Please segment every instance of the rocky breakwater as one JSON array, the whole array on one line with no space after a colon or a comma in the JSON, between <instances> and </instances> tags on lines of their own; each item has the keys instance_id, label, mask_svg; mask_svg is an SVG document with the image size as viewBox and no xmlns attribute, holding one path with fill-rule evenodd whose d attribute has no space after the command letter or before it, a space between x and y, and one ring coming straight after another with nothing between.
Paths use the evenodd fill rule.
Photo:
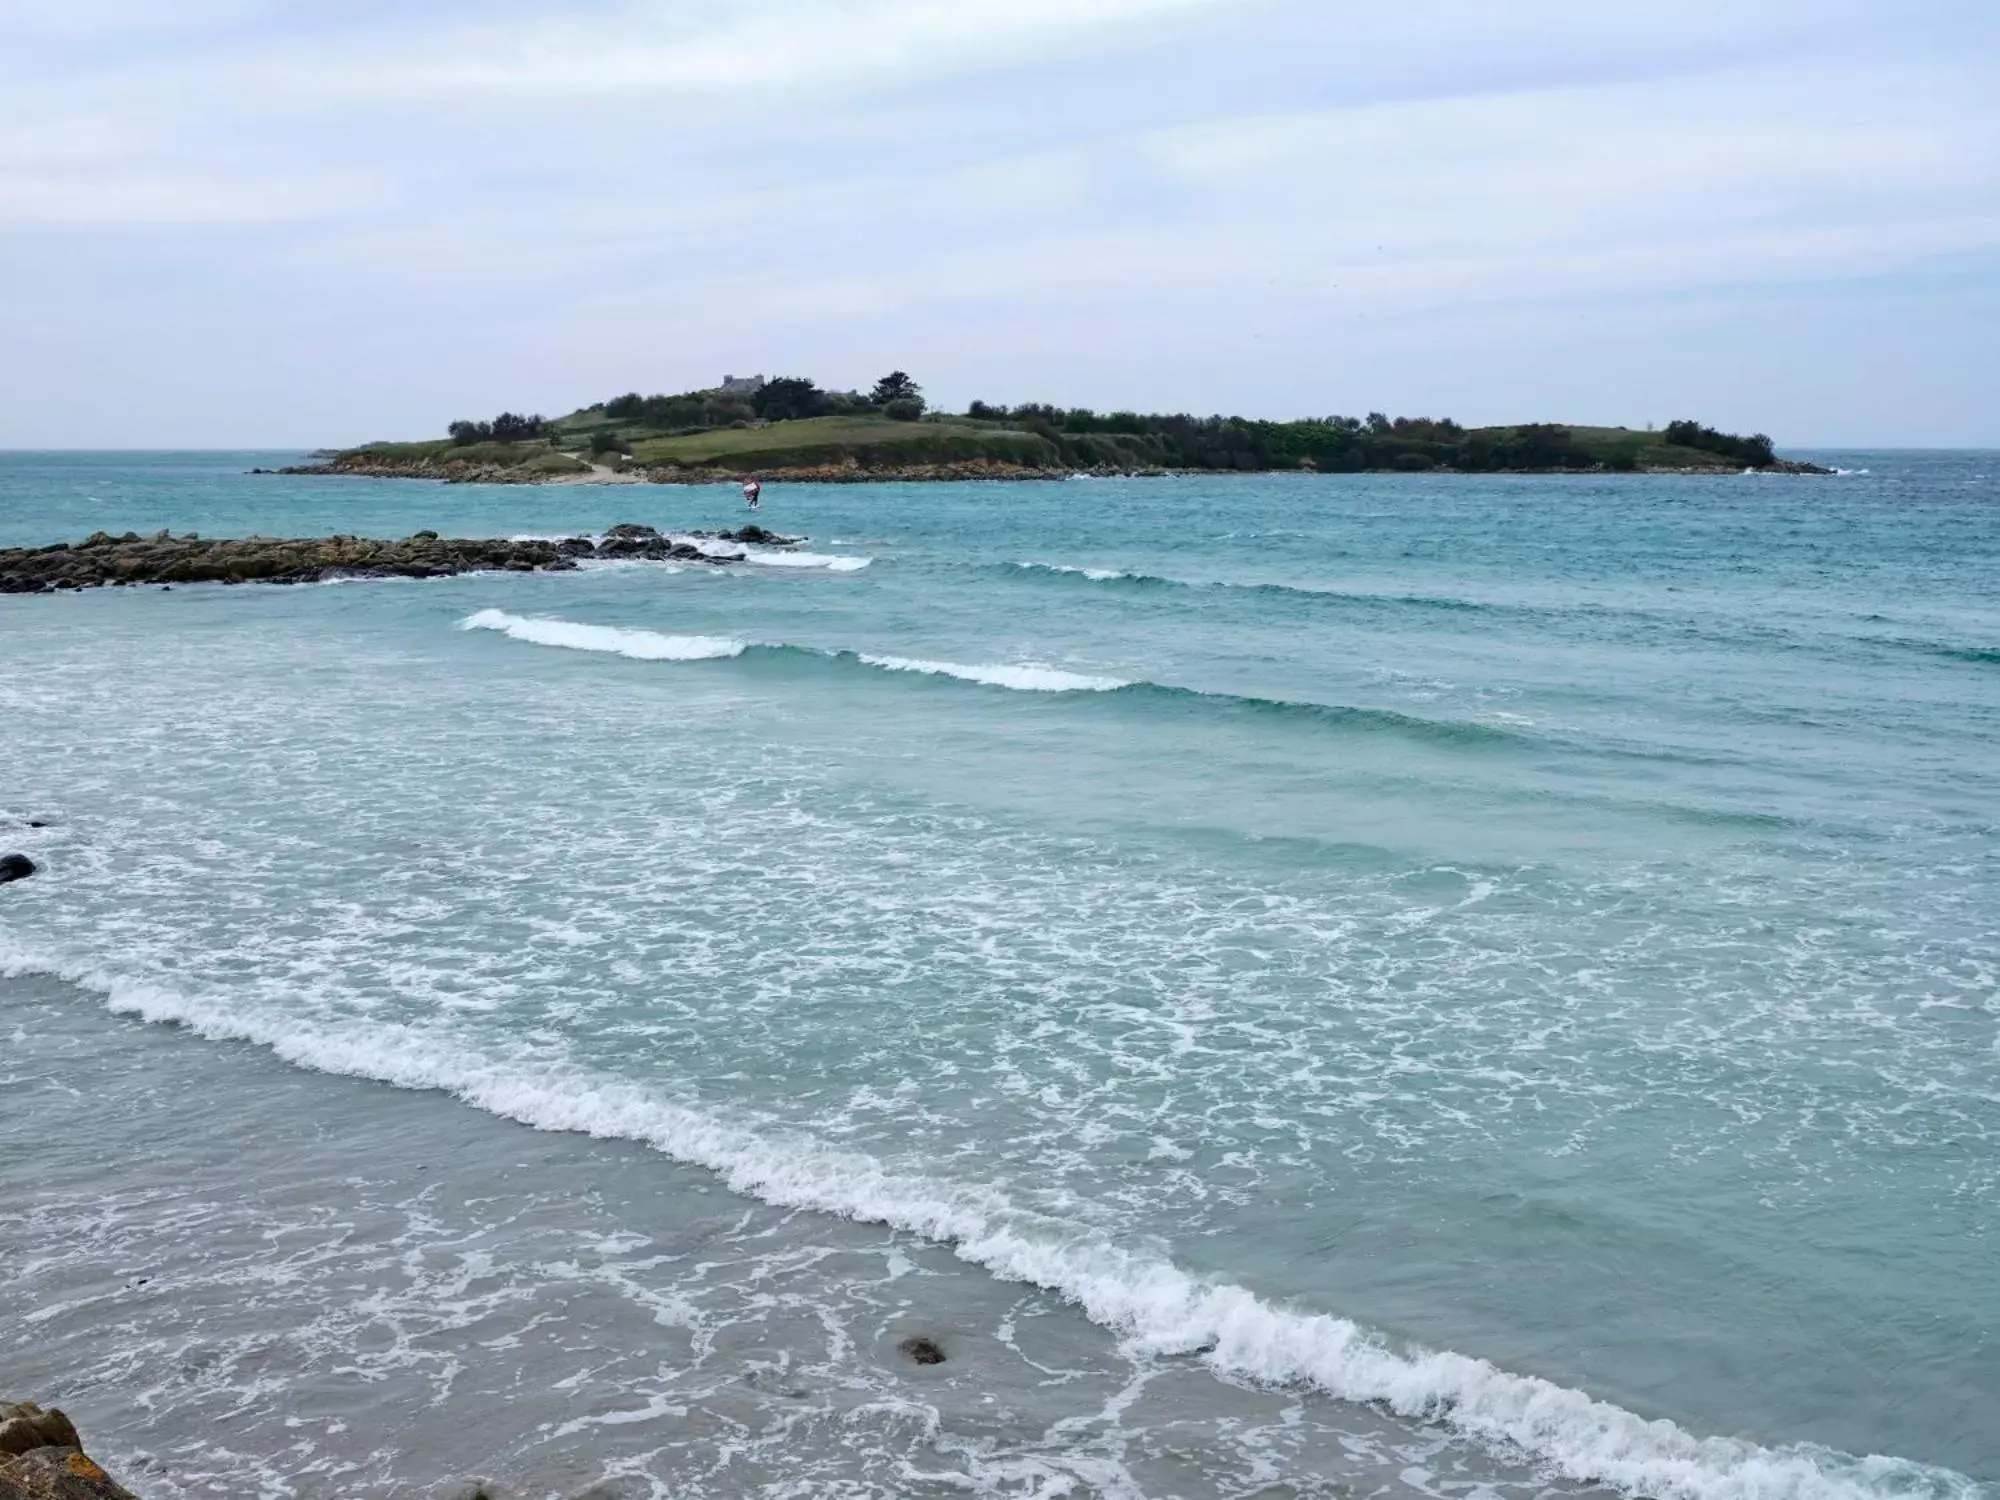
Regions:
<instances>
[{"instance_id":1,"label":"rocky breakwater","mask_svg":"<svg viewBox=\"0 0 2000 1500\"><path fill-rule=\"evenodd\" d=\"M343 578L433 578L480 571L564 571L591 557L729 563L741 556L721 555L639 524L612 527L602 538L522 539L454 539L426 530L400 540L376 540L343 535L298 539L256 537L215 540L160 531L146 538L130 531L116 537L101 531L77 543L0 550L0 593L39 593L107 586L217 582L311 583ZM746 527L745 532L717 534L726 540L785 546L797 540Z\"/></svg>"},{"instance_id":2,"label":"rocky breakwater","mask_svg":"<svg viewBox=\"0 0 2000 1500\"><path fill-rule=\"evenodd\" d=\"M591 463L565 453L545 450L509 456L506 460L463 456L452 453L407 456L363 450L336 455L327 461L269 469L252 468L251 475L293 475L430 480L453 484L538 484L616 481L619 477L607 468L598 471Z\"/></svg>"},{"instance_id":3,"label":"rocky breakwater","mask_svg":"<svg viewBox=\"0 0 2000 1500\"><path fill-rule=\"evenodd\" d=\"M33 1403L0 1404L0 1500L138 1500L134 1494L117 1483L83 1451L79 1435L68 1417L56 1409L43 1409Z\"/></svg>"}]
</instances>

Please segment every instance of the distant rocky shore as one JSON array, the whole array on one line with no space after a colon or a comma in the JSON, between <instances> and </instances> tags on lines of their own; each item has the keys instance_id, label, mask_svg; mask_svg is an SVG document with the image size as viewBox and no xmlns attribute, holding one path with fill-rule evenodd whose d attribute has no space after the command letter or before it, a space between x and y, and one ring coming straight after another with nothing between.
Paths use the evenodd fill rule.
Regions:
<instances>
[{"instance_id":1,"label":"distant rocky shore","mask_svg":"<svg viewBox=\"0 0 2000 1500\"><path fill-rule=\"evenodd\" d=\"M577 464L567 468L457 460L448 454L415 458L381 456L361 451L310 464L251 470L253 474L419 479L445 483L574 485L578 484L657 483L696 485L734 482L746 471L709 465L657 464L617 468ZM761 478L777 482L822 483L928 482L980 480L1050 480L1085 474L1107 477L1160 476L1174 471L1156 468L1051 469L983 458L885 466L850 461L804 466L795 465L756 469Z\"/></svg>"},{"instance_id":2,"label":"distant rocky shore","mask_svg":"<svg viewBox=\"0 0 2000 1500\"><path fill-rule=\"evenodd\" d=\"M0 1500L138 1500L84 1453L76 1428L60 1410L44 1409L31 1402L12 1404L0 1402Z\"/></svg>"},{"instance_id":3,"label":"distant rocky shore","mask_svg":"<svg viewBox=\"0 0 2000 1500\"><path fill-rule=\"evenodd\" d=\"M701 465L660 464L620 467L576 465L560 469L535 465L453 460L449 455L391 459L361 451L316 463L250 471L256 474L415 479L454 484L563 485L655 483L697 485L735 482L750 470ZM753 469L765 481L824 484L978 481L1044 481L1083 477L1122 478L1212 474L1207 470L1113 466L1047 468L984 458L895 465L866 464L856 461ZM1726 476L1745 472L1741 464L1720 463L1706 466L1638 467L1632 470L1554 468L1505 471L1511 473L1574 476L1623 472ZM1835 471L1806 461L1780 459L1756 472L1796 475L1829 475ZM1422 471L1434 475L1455 473L1448 467ZM1355 472L1387 473L1395 470L1367 470Z\"/></svg>"},{"instance_id":4,"label":"distant rocky shore","mask_svg":"<svg viewBox=\"0 0 2000 1500\"><path fill-rule=\"evenodd\" d=\"M699 540L789 547L804 538L781 536L752 525L735 532L667 535L649 526L628 523L612 527L600 537L576 536L558 539L455 539L424 530L401 540L374 540L347 535L294 539L260 537L214 540L162 530L144 538L132 531L116 536L100 531L80 542L0 550L0 593L38 593L108 586L219 582L312 583L344 578L433 578L480 571L567 571L586 558L672 560L725 564L741 561L745 554L704 550Z\"/></svg>"}]
</instances>

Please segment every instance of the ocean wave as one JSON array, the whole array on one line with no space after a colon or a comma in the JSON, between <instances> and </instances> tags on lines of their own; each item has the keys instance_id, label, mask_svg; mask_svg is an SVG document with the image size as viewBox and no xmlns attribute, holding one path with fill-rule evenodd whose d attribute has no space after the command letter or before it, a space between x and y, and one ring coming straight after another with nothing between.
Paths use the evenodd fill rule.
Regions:
<instances>
[{"instance_id":1,"label":"ocean wave","mask_svg":"<svg viewBox=\"0 0 2000 1500\"><path fill-rule=\"evenodd\" d=\"M1060 564L1032 563L1012 564L1018 569L1064 575L1071 575L1098 582L1120 580L1162 582L1174 582L1115 569L1087 567Z\"/></svg>"},{"instance_id":2,"label":"ocean wave","mask_svg":"<svg viewBox=\"0 0 2000 1500\"><path fill-rule=\"evenodd\" d=\"M645 630L587 625L548 617L519 617L489 608L460 622L463 630L490 629L533 644L662 661L696 661L727 658L825 666L860 666L873 670L943 678L1022 692L1096 694L1123 701L1148 701L1166 708L1250 715L1318 723L1361 732L1389 732L1436 742L1464 745L1517 743L1535 738L1527 729L1471 720L1427 719L1390 710L1216 691L1078 672L1039 663L964 663L777 643L753 643L724 638L667 635Z\"/></svg>"},{"instance_id":3,"label":"ocean wave","mask_svg":"<svg viewBox=\"0 0 2000 1500\"><path fill-rule=\"evenodd\" d=\"M1015 562L1007 565L1011 571L1041 576L1050 579L1075 580L1150 589L1217 590L1278 595L1300 600L1315 600L1367 606L1396 606L1470 612L1540 612L1532 607L1426 595L1400 595L1338 589L1324 586L1263 581L1200 580L1116 569L1037 562Z\"/></svg>"},{"instance_id":4,"label":"ocean wave","mask_svg":"<svg viewBox=\"0 0 2000 1500\"><path fill-rule=\"evenodd\" d=\"M791 568L813 568L836 572L853 572L868 568L874 559L866 557L775 551L753 551L746 554L748 561L758 565Z\"/></svg>"},{"instance_id":5,"label":"ocean wave","mask_svg":"<svg viewBox=\"0 0 2000 1500\"><path fill-rule=\"evenodd\" d=\"M1986 665L2000 664L2000 647L1981 647L1912 638L1883 636L1866 636L1854 638L1865 644L1912 652L1947 660Z\"/></svg>"},{"instance_id":6,"label":"ocean wave","mask_svg":"<svg viewBox=\"0 0 2000 1500\"><path fill-rule=\"evenodd\" d=\"M971 665L887 656L855 654L853 658L866 665L890 671L946 676L980 684L1004 687L1019 691L1054 692L1108 692L1135 686L1123 679L1086 675L1034 664Z\"/></svg>"},{"instance_id":7,"label":"ocean wave","mask_svg":"<svg viewBox=\"0 0 2000 1500\"><path fill-rule=\"evenodd\" d=\"M461 629L496 631L523 642L583 651L613 654L640 660L692 661L736 657L746 649L746 643L721 637L663 635L652 631L588 625L554 618L517 616L489 608L466 618Z\"/></svg>"},{"instance_id":8,"label":"ocean wave","mask_svg":"<svg viewBox=\"0 0 2000 1500\"><path fill-rule=\"evenodd\" d=\"M1514 1374L1476 1356L1398 1345L1340 1315L1286 1307L1226 1278L1197 1276L1162 1255L1120 1244L1094 1230L1017 1207L1001 1188L894 1171L870 1156L756 1122L727 1119L570 1066L496 1058L416 1028L374 1021L350 1031L235 1009L226 999L178 992L0 944L0 978L43 973L99 992L114 1012L185 1028L205 1038L253 1043L300 1067L412 1089L441 1091L483 1111L543 1130L631 1140L712 1172L732 1191L776 1205L877 1223L950 1246L960 1258L1002 1279L1047 1287L1145 1355L1198 1357L1221 1377L1284 1386L1302 1386L1440 1426L1507 1457L1528 1456L1562 1477L1665 1500L1975 1500L1982 1486L1951 1471L1884 1456L1857 1458L1809 1443L1769 1448L1742 1438L1703 1437L1539 1377Z\"/></svg>"},{"instance_id":9,"label":"ocean wave","mask_svg":"<svg viewBox=\"0 0 2000 1500\"><path fill-rule=\"evenodd\" d=\"M872 564L873 558L833 554L822 554L782 549L753 549L714 538L672 534L672 540L690 545L707 557L735 561L746 561L756 565L785 568L818 569L834 572L852 572L864 570Z\"/></svg>"}]
</instances>

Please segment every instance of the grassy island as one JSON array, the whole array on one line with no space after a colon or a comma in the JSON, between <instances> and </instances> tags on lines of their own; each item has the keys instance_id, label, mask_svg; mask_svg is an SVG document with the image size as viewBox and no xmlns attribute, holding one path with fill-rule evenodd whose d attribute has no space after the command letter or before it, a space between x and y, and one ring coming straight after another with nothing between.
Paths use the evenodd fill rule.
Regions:
<instances>
[{"instance_id":1,"label":"grassy island","mask_svg":"<svg viewBox=\"0 0 2000 1500\"><path fill-rule=\"evenodd\" d=\"M921 390L904 372L893 372L867 393L827 391L805 378L726 380L720 387L671 395L623 395L554 419L505 413L490 421L454 421L445 437L431 441L371 443L341 452L306 472L364 473L511 482L627 480L702 482L743 474L818 480L905 478L1029 478L1076 472L1146 474L1177 472L1734 472L1750 469L1814 472L1814 466L1777 459L1769 437L1727 434L1693 421L1670 422L1663 431L1541 423L1468 428L1448 419L1332 416L1291 421L1101 411L1037 404L1002 407L975 400L963 415L927 410Z\"/></svg>"}]
</instances>

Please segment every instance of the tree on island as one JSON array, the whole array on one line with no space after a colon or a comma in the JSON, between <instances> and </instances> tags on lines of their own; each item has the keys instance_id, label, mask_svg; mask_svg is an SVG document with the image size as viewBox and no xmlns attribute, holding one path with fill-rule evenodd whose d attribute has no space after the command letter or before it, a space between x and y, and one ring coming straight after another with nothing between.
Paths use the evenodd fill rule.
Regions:
<instances>
[{"instance_id":1,"label":"tree on island","mask_svg":"<svg viewBox=\"0 0 2000 1500\"><path fill-rule=\"evenodd\" d=\"M538 438L544 434L548 426L546 418L540 415L526 416L510 412L504 412L490 422L460 420L450 423L447 430L451 442L461 447L488 441L507 443Z\"/></svg>"},{"instance_id":2,"label":"tree on island","mask_svg":"<svg viewBox=\"0 0 2000 1500\"><path fill-rule=\"evenodd\" d=\"M810 418L824 415L830 407L829 397L812 379L801 377L779 377L767 381L754 395L752 402L757 417L769 421L775 421Z\"/></svg>"},{"instance_id":3,"label":"tree on island","mask_svg":"<svg viewBox=\"0 0 2000 1500\"><path fill-rule=\"evenodd\" d=\"M1531 423L1470 429L1445 417L1336 414L1288 421L1243 417L973 401L961 423L937 415L917 431L882 433L880 419L913 424L928 415L923 391L907 372L896 369L864 392L827 390L805 376L778 377L757 390L704 388L673 394L622 394L554 423L506 412L493 420L451 423L451 441L462 448L558 438L564 446L602 454L716 429L776 426L813 418L855 418L851 429L833 421L800 430L786 452L822 448L865 465L888 461L875 447L982 457L999 455L1030 468L1229 471L1300 470L1328 473L1388 471L1473 473L1776 465L1771 439L1761 434L1745 437L1682 419L1658 433ZM540 458L539 447L458 455L460 460L515 462Z\"/></svg>"},{"instance_id":4,"label":"tree on island","mask_svg":"<svg viewBox=\"0 0 2000 1500\"><path fill-rule=\"evenodd\" d=\"M1746 438L1721 432L1691 420L1676 420L1667 425L1664 435L1668 443L1715 453L1757 468L1767 467L1776 461L1772 439L1762 433Z\"/></svg>"},{"instance_id":5,"label":"tree on island","mask_svg":"<svg viewBox=\"0 0 2000 1500\"><path fill-rule=\"evenodd\" d=\"M901 405L914 402L915 412L906 420L912 420L922 415L925 403L921 387L905 372L896 370L878 380L870 394L871 403L887 411L892 404Z\"/></svg>"}]
</instances>

